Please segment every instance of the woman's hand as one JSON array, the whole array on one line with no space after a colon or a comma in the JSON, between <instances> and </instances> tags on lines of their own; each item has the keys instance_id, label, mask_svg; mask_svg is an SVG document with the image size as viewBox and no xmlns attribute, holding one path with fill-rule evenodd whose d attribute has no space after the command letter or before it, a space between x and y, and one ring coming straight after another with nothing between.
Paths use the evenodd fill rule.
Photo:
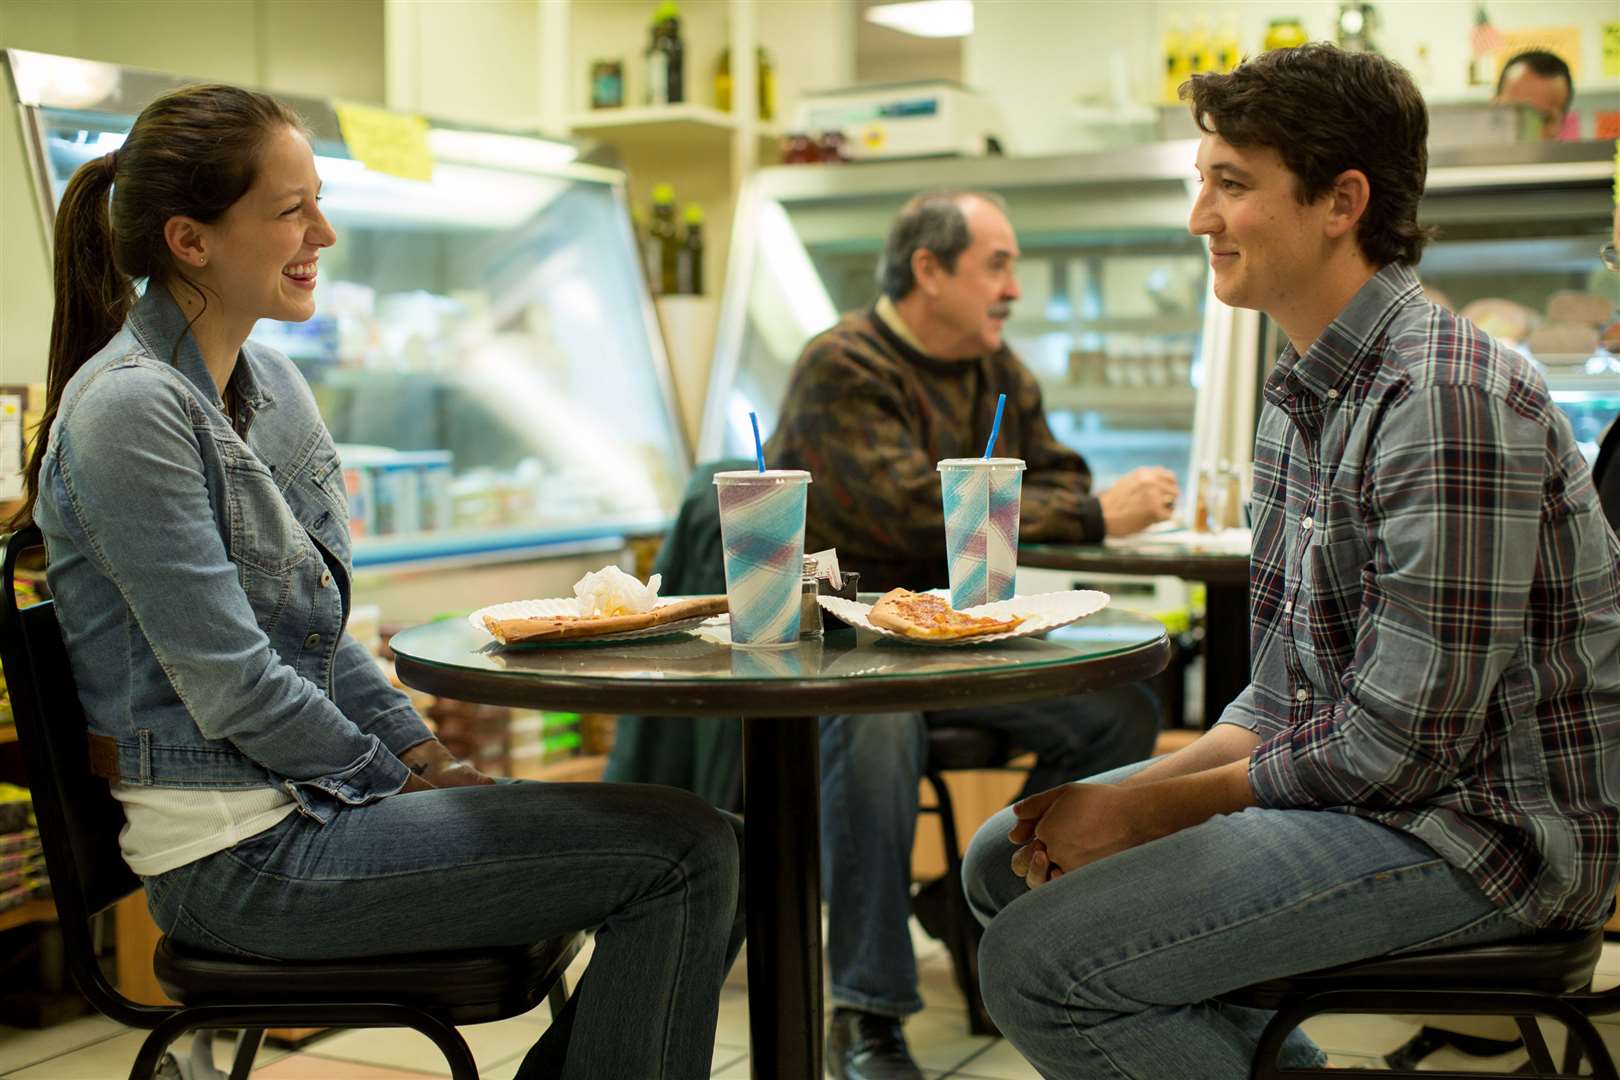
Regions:
<instances>
[{"instance_id":1,"label":"woman's hand","mask_svg":"<svg viewBox=\"0 0 1620 1080\"><path fill-rule=\"evenodd\" d=\"M493 779L483 774L472 766L456 759L440 741L432 739L412 747L401 755L401 761L413 770L413 779L423 780L428 788L471 786L496 783ZM403 791L422 790L426 788L413 788L409 782Z\"/></svg>"}]
</instances>

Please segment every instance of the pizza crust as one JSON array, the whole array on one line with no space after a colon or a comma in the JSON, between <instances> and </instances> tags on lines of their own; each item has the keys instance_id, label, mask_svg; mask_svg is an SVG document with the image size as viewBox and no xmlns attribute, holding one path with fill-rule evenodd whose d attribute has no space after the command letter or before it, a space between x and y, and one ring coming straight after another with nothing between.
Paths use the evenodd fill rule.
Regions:
<instances>
[{"instance_id":1,"label":"pizza crust","mask_svg":"<svg viewBox=\"0 0 1620 1080\"><path fill-rule=\"evenodd\" d=\"M958 640L1014 630L1024 621L1022 617L999 619L970 615L953 610L945 599L904 589L895 589L883 595L873 606L868 616L871 623L912 639L921 640Z\"/></svg>"}]
</instances>

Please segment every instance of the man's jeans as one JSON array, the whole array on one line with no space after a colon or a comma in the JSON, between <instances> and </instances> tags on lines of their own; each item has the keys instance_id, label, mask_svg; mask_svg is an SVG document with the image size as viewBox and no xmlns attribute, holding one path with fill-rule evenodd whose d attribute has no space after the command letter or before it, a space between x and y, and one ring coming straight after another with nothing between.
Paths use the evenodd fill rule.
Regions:
<instances>
[{"instance_id":1,"label":"man's jeans","mask_svg":"<svg viewBox=\"0 0 1620 1080\"><path fill-rule=\"evenodd\" d=\"M595 952L570 1004L527 1057L519 1077L694 1080L709 1077L720 989L742 939L740 825L689 793L656 786L512 782L399 795L342 811L324 827L298 813L231 848L146 881L150 905L157 923L179 942L196 948L260 958L311 959L522 945L580 930L596 930Z\"/></svg>"},{"instance_id":2,"label":"man's jeans","mask_svg":"<svg viewBox=\"0 0 1620 1080\"><path fill-rule=\"evenodd\" d=\"M898 1017L922 1010L909 926L912 847L918 810L918 787L925 770L928 726L983 726L1006 732L1012 745L1038 755L1024 787L1025 795L1149 756L1159 724L1157 699L1144 685L1133 684L1097 693L1013 706L940 712L830 716L821 718L821 821L823 889L828 903L827 947L833 1003Z\"/></svg>"},{"instance_id":3,"label":"man's jeans","mask_svg":"<svg viewBox=\"0 0 1620 1080\"><path fill-rule=\"evenodd\" d=\"M980 948L980 980L986 1006L1003 1033L1045 1078L1243 1080L1268 1013L1214 1002L1216 996L1257 982L1409 949L1442 947L1513 937L1529 931L1493 906L1471 881L1410 835L1346 813L1248 808L1099 861L1030 890L1008 867L1015 847L1005 838L1015 820L1010 809L994 816L978 831L964 863L964 884L975 913L987 927ZM1297 1067L1322 1063L1323 1054L1298 1030L1285 1045L1283 1061ZM1094 778L1096 783L1118 782L1142 765Z\"/></svg>"}]
</instances>

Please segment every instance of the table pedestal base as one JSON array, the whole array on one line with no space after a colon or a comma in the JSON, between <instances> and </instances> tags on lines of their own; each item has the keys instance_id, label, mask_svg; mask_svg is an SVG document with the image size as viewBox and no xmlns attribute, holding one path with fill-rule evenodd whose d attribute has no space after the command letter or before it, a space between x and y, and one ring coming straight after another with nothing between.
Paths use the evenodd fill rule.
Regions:
<instances>
[{"instance_id":1,"label":"table pedestal base","mask_svg":"<svg viewBox=\"0 0 1620 1080\"><path fill-rule=\"evenodd\" d=\"M1250 682L1250 659L1249 590L1246 582L1241 584L1225 584L1209 583L1206 588L1206 619L1204 643L1204 667L1203 724L1206 729L1214 726L1223 711Z\"/></svg>"},{"instance_id":2,"label":"table pedestal base","mask_svg":"<svg viewBox=\"0 0 1620 1080\"><path fill-rule=\"evenodd\" d=\"M751 1073L754 1080L820 1080L822 1073L823 994L819 867L819 725L817 717L743 720L743 776L748 978L752 1058Z\"/></svg>"}]
</instances>

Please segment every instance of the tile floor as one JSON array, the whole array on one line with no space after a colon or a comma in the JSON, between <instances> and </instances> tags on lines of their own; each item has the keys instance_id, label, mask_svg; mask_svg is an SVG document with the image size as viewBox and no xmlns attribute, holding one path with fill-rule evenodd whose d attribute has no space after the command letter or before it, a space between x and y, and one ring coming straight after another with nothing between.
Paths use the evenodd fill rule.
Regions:
<instances>
[{"instance_id":1,"label":"tile floor","mask_svg":"<svg viewBox=\"0 0 1620 1080\"><path fill-rule=\"evenodd\" d=\"M1038 1080L1038 1073L1004 1040L969 1035L946 953L939 943L924 937L914 924L925 1010L907 1023L907 1035L914 1054L929 1080ZM336 1033L313 1041L297 1052L269 1046L261 1050L253 1076L273 1080L405 1080L449 1074L435 1047L416 1032L382 1029ZM0 1027L0 1080L115 1080L126 1076L144 1035L98 1017L85 1017L41 1032ZM1321 1017L1306 1028L1339 1066L1381 1068L1381 1055L1407 1040L1416 1027L1402 1017ZM463 1028L484 1080L511 1080L524 1054L550 1019L545 1006L508 1021ZM722 995L712 1080L749 1080L745 960L740 960ZM1609 944L1599 966L1598 987L1620 984L1620 944ZM1442 1051L1425 1062L1425 1068L1478 1069L1477 1060ZM1598 1019L1610 1049L1620 1057L1620 1016ZM1526 1059L1522 1051L1491 1061L1491 1067L1515 1067ZM221 1038L213 1047L219 1067L228 1068L229 1042ZM176 1045L176 1054L188 1052L189 1038ZM1561 1035L1552 1036L1555 1055L1561 1046ZM588 951L576 962L576 974L588 957Z\"/></svg>"}]
</instances>

